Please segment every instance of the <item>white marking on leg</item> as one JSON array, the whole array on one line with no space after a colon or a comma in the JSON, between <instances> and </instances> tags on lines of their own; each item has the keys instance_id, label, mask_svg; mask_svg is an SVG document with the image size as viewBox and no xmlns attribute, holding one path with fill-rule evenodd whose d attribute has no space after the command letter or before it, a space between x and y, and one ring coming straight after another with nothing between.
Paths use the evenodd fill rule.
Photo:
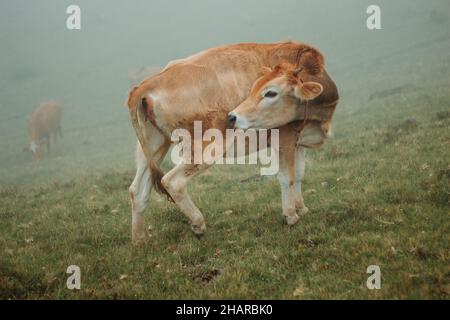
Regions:
<instances>
[{"instance_id":1,"label":"white marking on leg","mask_svg":"<svg viewBox=\"0 0 450 320\"><path fill-rule=\"evenodd\" d=\"M147 165L147 161L138 142L136 150L136 163L137 169L135 177L129 189L132 206L132 239L135 244L138 244L144 241L145 237L145 231L143 214L148 204L148 201L151 189L150 176L150 172Z\"/></svg>"},{"instance_id":2,"label":"white marking on leg","mask_svg":"<svg viewBox=\"0 0 450 320\"><path fill-rule=\"evenodd\" d=\"M301 147L299 147L296 151L296 204L296 208L301 210L302 214L303 213L309 212L307 207L305 207L303 198L302 193L302 182L304 177L305 171L306 162L305 157L305 148Z\"/></svg>"},{"instance_id":3,"label":"white marking on leg","mask_svg":"<svg viewBox=\"0 0 450 320\"><path fill-rule=\"evenodd\" d=\"M285 218L288 225L292 225L296 223L299 219L295 209L296 191L295 185L293 177L289 176L288 169L289 168L281 167L278 174L278 178L280 183L282 198L282 213Z\"/></svg>"}]
</instances>

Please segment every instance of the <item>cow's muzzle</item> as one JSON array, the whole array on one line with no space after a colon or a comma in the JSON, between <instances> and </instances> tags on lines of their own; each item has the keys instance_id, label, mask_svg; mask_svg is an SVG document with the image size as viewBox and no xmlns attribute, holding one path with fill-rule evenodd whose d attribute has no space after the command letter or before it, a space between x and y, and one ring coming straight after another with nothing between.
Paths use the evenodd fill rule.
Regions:
<instances>
[{"instance_id":1,"label":"cow's muzzle","mask_svg":"<svg viewBox=\"0 0 450 320\"><path fill-rule=\"evenodd\" d=\"M228 112L227 121L227 126L230 128L234 128L236 121L237 118L235 114L232 113L234 112L230 112L229 114Z\"/></svg>"}]
</instances>

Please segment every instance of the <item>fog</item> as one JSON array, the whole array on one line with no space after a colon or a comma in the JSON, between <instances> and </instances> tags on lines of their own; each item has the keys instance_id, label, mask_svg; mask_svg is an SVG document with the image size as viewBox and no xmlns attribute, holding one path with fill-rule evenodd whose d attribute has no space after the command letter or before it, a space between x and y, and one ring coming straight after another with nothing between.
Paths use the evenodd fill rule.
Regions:
<instances>
[{"instance_id":1,"label":"fog","mask_svg":"<svg viewBox=\"0 0 450 320\"><path fill-rule=\"evenodd\" d=\"M124 104L130 84L129 72L147 66L163 67L172 59L185 57L207 48L230 43L249 42L273 42L293 39L311 44L321 49L326 56L326 68L338 85L342 98L336 114L337 118L357 112L358 108L373 91L370 86L377 85L382 89L409 84L420 85L422 74L432 64L437 71L442 63L449 64L448 50L450 38L450 3L446 0L421 1L415 0L375 1L381 8L381 30L370 30L366 27L367 7L375 2L366 0L320 1L289 0L281 1L266 0L216 1L207 0L185 1L167 1L45 0L39 1L5 0L0 2L0 149L0 181L2 185L18 180L25 181L24 169L34 168L25 175L39 174L39 169L31 166L31 156L22 152L22 148L28 141L26 122L35 106L42 101L57 99L64 109L63 127L64 135L52 157L46 159L48 167L42 172L63 172L60 176L76 176L92 169L131 169L135 139ZM81 7L81 30L67 30L66 25L66 9L72 3ZM448 81L437 84L448 86Z\"/></svg>"}]
</instances>

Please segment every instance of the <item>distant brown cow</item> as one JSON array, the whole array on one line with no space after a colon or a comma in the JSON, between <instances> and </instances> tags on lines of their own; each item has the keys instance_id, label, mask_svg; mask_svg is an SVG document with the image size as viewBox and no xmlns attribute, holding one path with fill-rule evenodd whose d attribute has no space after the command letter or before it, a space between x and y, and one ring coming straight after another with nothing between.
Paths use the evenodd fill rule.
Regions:
<instances>
[{"instance_id":1,"label":"distant brown cow","mask_svg":"<svg viewBox=\"0 0 450 320\"><path fill-rule=\"evenodd\" d=\"M28 124L28 128L31 140L30 144L25 149L33 152L35 161L40 159L40 144L46 144L47 152L50 153L50 136L53 136L53 141L56 142L56 135L62 136L61 127L62 110L59 104L54 101L50 101L41 104L35 109Z\"/></svg>"}]
</instances>

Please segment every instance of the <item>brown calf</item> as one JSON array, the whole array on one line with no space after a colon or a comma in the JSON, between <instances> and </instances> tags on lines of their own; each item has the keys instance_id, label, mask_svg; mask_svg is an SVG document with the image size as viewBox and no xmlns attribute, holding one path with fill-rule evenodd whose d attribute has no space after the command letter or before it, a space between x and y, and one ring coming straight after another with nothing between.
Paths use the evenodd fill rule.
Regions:
<instances>
[{"instance_id":1,"label":"brown calf","mask_svg":"<svg viewBox=\"0 0 450 320\"><path fill-rule=\"evenodd\" d=\"M195 234L202 234L205 229L204 217L188 195L186 187L190 179L204 171L212 165L206 163L196 164L181 162L165 175L158 167L172 143L171 136L174 130L181 128L190 132L194 132L194 121L201 120L203 132L212 128L224 132L230 125L241 124L240 117L245 117L251 125L243 125L242 128L279 128L279 160L280 169L278 175L282 191L282 212L290 226L299 220L296 210L307 212L301 193L301 182L305 170L304 146L320 145L315 136L312 142L304 143L303 131L311 127L314 135L324 132L330 121L338 100L336 86L324 69L324 58L318 50L308 45L294 42L263 44L247 43L209 49L187 58L170 62L161 73L145 80L129 92L128 103L131 120L139 142L136 153L137 173L129 189L132 207L132 237L135 244L143 242L145 235L143 213L148 204L149 194L153 185L159 191L167 194L188 218ZM290 88L286 83L282 93L278 92L284 102L274 105L270 112L260 112L255 108L252 95L260 93L260 89L266 88L267 79L275 80L281 73L294 75L294 69L298 80L290 79ZM245 106L238 107L234 121L229 113L244 102ZM301 82L298 89L292 90L295 82ZM252 121L252 113L260 113Z\"/></svg>"},{"instance_id":2,"label":"brown calf","mask_svg":"<svg viewBox=\"0 0 450 320\"><path fill-rule=\"evenodd\" d=\"M30 144L25 149L33 152L35 161L40 160L40 148L41 144L45 144L47 149L47 153L50 153L50 139L53 135L53 141L56 142L56 135L62 136L61 127L62 110L59 104L54 101L50 101L41 104L35 109L28 124L28 128L31 139Z\"/></svg>"}]
</instances>

